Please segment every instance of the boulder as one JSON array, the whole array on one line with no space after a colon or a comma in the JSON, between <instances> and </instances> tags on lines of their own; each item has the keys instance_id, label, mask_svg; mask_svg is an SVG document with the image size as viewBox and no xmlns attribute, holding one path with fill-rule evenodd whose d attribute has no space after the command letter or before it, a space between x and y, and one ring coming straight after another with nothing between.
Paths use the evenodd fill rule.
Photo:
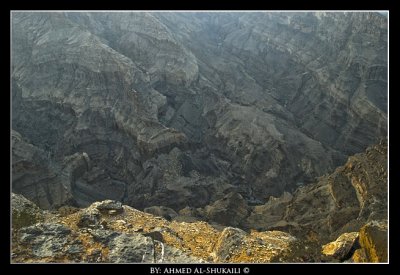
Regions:
<instances>
[{"instance_id":1,"label":"boulder","mask_svg":"<svg viewBox=\"0 0 400 275\"><path fill-rule=\"evenodd\" d=\"M97 202L94 204L96 208L97 209L102 213L114 214L118 214L123 212L124 211L121 202L113 200L104 200L106 201Z\"/></svg>"},{"instance_id":2,"label":"boulder","mask_svg":"<svg viewBox=\"0 0 400 275\"><path fill-rule=\"evenodd\" d=\"M359 241L362 249L364 252L363 254L360 250L353 259L361 262L365 261L370 262L388 262L388 227L387 220L383 220L381 221L372 221L368 223L362 227L359 233ZM365 258L363 257L365 254Z\"/></svg>"},{"instance_id":3,"label":"boulder","mask_svg":"<svg viewBox=\"0 0 400 275\"><path fill-rule=\"evenodd\" d=\"M358 244L358 239L359 233L357 232L353 232L349 233L345 233L343 234L338 238L334 241L322 246L322 254L329 257L332 257L341 261L345 260L350 257L352 252L354 251Z\"/></svg>"}]
</instances>

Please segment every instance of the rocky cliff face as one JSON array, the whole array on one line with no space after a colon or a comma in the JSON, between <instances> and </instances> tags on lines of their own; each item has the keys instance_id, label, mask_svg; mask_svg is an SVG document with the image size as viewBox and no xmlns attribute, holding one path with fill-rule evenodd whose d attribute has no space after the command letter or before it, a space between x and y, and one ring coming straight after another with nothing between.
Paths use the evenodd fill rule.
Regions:
<instances>
[{"instance_id":1,"label":"rocky cliff face","mask_svg":"<svg viewBox=\"0 0 400 275\"><path fill-rule=\"evenodd\" d=\"M290 192L343 164L348 155L360 152L387 134L387 18L376 13L86 13L14 12L12 16L12 123L13 131L13 191L23 194L44 209L66 204L85 207L98 200L115 199L140 209L150 206L166 206L177 211L186 207L203 208L209 205L226 207L222 200L232 192L238 193L248 204L263 204L271 196L280 196L286 191ZM354 179L354 185L361 189L349 195L361 201L369 200L363 192L365 188ZM355 203L351 217L358 215L361 204ZM218 218L218 213L208 208L206 215ZM245 218L251 212L240 209L238 213ZM275 220L281 213L273 213ZM348 201L339 198L339 204Z\"/></svg>"},{"instance_id":2,"label":"rocky cliff face","mask_svg":"<svg viewBox=\"0 0 400 275\"><path fill-rule=\"evenodd\" d=\"M292 194L286 192L280 197L271 196L265 204L252 206L238 193L232 192L204 208L190 209L186 208L178 212L183 217L176 217L175 220L190 220L186 217L194 217L198 219L227 226L236 226L249 231L254 230L264 231L269 230L279 230L287 232L301 239L314 239L322 244L340 237L342 233L359 231L362 226L369 222L376 221L384 221L383 224L387 224L388 197L387 174L387 144L384 139L378 144L370 147L364 152L350 157L344 166L340 166L331 174L322 176L315 182L299 188Z\"/></svg>"},{"instance_id":3,"label":"rocky cliff face","mask_svg":"<svg viewBox=\"0 0 400 275\"><path fill-rule=\"evenodd\" d=\"M21 195L12 194L13 215L12 232L12 263L69 263L73 262L104 263L241 263L296 262L313 262L317 261L334 262L342 261L357 262L387 262L387 221L371 221L361 228L360 232L344 233L335 241L322 245L311 237L299 238L282 231L252 231L248 233L238 228L230 227L216 227L204 222L185 222L171 221L145 213L116 201L108 200L94 203L85 209L74 209L50 212L41 210ZM25 223L21 224L22 217Z\"/></svg>"},{"instance_id":4,"label":"rocky cliff face","mask_svg":"<svg viewBox=\"0 0 400 275\"><path fill-rule=\"evenodd\" d=\"M257 228L261 230L273 229L286 231L298 236L308 234L312 234L324 242L335 239L343 233L358 231L366 223L372 221L387 220L387 199L388 195L387 176L387 143L383 139L379 144L369 147L365 153L357 154L350 157L344 166L339 167L331 174L320 177L317 182L300 188L292 196L284 195L279 198L271 198L265 205L255 206L245 223L249 228Z\"/></svg>"},{"instance_id":5,"label":"rocky cliff face","mask_svg":"<svg viewBox=\"0 0 400 275\"><path fill-rule=\"evenodd\" d=\"M76 262L145 263L193 263L216 262L268 262L281 253L290 251L290 245L297 239L286 233L277 231L265 232L256 232L249 234L237 228L216 229L204 222L187 223L183 222L170 222L164 219L137 210L114 201L96 202L87 208L64 215L41 211L37 207L31 210L36 215L46 216L42 222L20 228L13 226L13 262ZM13 195L13 203L16 207L16 215L22 210L21 201L27 200L19 195Z\"/></svg>"}]
</instances>

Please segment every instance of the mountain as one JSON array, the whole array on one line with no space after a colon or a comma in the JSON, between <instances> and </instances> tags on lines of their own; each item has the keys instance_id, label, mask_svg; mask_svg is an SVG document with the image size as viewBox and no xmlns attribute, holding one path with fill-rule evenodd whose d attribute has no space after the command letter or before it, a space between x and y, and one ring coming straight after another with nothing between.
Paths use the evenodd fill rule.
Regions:
<instances>
[{"instance_id":1,"label":"mountain","mask_svg":"<svg viewBox=\"0 0 400 275\"><path fill-rule=\"evenodd\" d=\"M68 206L64 206L55 211L42 210L21 195L12 194L12 262L94 262L129 263L133 262L156 263L215 263L228 262L232 263L299 262L387 262L387 189L387 144L383 139L379 144L370 147L363 153L350 157L345 165L336 169L332 174L321 177L318 181L298 189L292 196L286 193L280 198L271 197L265 205L249 207L239 194L231 193L204 210L196 209L198 213L207 213L203 220L210 218L210 222L201 221L190 215L190 211L180 211L180 215L172 215L173 209L152 207L144 210L155 214L146 213L112 200L96 202L84 209ZM248 227L248 233L237 227ZM233 227L227 226L239 220ZM246 222L241 224L240 220L245 218ZM247 215L239 215L245 212L251 213ZM272 222L279 215L278 221Z\"/></svg>"},{"instance_id":2,"label":"mountain","mask_svg":"<svg viewBox=\"0 0 400 275\"><path fill-rule=\"evenodd\" d=\"M49 208L67 203L85 207L94 201L109 198L140 208L156 205L163 205L177 210L187 207L204 207L232 191L239 192L248 202L263 203L271 196L280 196L285 191L291 192L343 164L347 156L361 151L387 135L387 18L377 13L325 12L303 13L267 13L263 12L225 13L187 13L13 12L12 19L12 128L24 139L27 155L12 165L35 167L38 177L31 177L29 168L13 169L13 190L30 198L41 207ZM65 165L80 156L82 162L70 176L66 176ZM63 195L53 192L54 188L62 189ZM13 153L21 145L13 142Z\"/></svg>"},{"instance_id":3,"label":"mountain","mask_svg":"<svg viewBox=\"0 0 400 275\"><path fill-rule=\"evenodd\" d=\"M206 246L198 248L211 250L206 256L186 251L169 243L168 253L180 256L170 261L316 261L349 260L356 251L355 261L382 261L385 256L368 251L372 232L385 232L387 217L387 114L388 17L378 12L21 12L13 11L11 15L12 173L12 191L40 208L41 227L21 230L29 235L29 230L65 236L76 228L52 213L74 208L80 215L95 208L98 203L108 200L124 204L124 208L165 218L169 225L185 223L207 230L217 246L234 240L216 241L224 229L249 241L243 249L258 250L257 238L278 239L279 252L263 255L237 251L236 256L227 254L223 246L217 252ZM106 250L123 249L132 236L145 245L136 249L157 249L143 236L121 231ZM324 244L327 251L344 243L347 247L342 252L322 257L319 251ZM118 262L118 258L85 257L77 252L79 261L94 261L98 258ZM307 256L299 249L308 241L316 252ZM31 218L15 223L25 228ZM72 261L58 256L50 261ZM89 214L89 223L101 216ZM16 256L20 261L32 259L32 255L26 257ZM48 244L30 243L34 247Z\"/></svg>"},{"instance_id":4,"label":"mountain","mask_svg":"<svg viewBox=\"0 0 400 275\"><path fill-rule=\"evenodd\" d=\"M336 239L344 232L357 231L366 223L375 220L387 220L387 201L388 197L387 168L387 142L383 140L378 144L367 148L366 152L349 157L345 165L339 167L331 174L320 177L316 182L300 188L289 199L287 195L279 198L272 197L265 205L256 206L246 222L247 226L261 230L284 229L295 235L302 235L311 233L324 241Z\"/></svg>"}]
</instances>

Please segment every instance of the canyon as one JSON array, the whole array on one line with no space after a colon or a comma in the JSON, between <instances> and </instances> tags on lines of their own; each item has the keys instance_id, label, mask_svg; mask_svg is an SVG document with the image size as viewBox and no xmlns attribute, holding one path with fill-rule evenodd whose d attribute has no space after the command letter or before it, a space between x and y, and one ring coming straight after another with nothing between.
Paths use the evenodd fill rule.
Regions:
<instances>
[{"instance_id":1,"label":"canyon","mask_svg":"<svg viewBox=\"0 0 400 275\"><path fill-rule=\"evenodd\" d=\"M350 261L384 261L381 234L379 254L372 252L371 227L387 233L387 187L388 17L376 12L13 12L11 18L12 168L12 201L14 205L34 203L35 212L22 215L27 221L13 219L14 260L21 262L34 261L94 261L91 252L95 246L101 262L154 261L160 247L168 246L167 262L193 262ZM60 240L60 249L79 249L69 259L43 249L50 245L41 241L39 231ZM341 243L351 244L344 254L321 255L321 247L335 241L325 251ZM204 231L197 246L180 233L185 226ZM122 205L112 213L101 213L97 206L104 201ZM125 246L142 251L141 256L119 257ZM129 228L136 220L150 222L153 227ZM86 228L106 236L106 241L98 241ZM300 252L303 242L309 242L313 253ZM154 242L154 228L168 241ZM234 253L222 245L237 247Z\"/></svg>"}]
</instances>

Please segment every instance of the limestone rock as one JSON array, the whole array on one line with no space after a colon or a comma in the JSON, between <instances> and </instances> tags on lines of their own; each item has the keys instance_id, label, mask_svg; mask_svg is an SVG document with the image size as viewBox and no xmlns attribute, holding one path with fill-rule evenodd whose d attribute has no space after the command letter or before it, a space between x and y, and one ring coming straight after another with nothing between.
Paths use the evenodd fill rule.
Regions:
<instances>
[{"instance_id":1,"label":"limestone rock","mask_svg":"<svg viewBox=\"0 0 400 275\"><path fill-rule=\"evenodd\" d=\"M24 196L12 193L11 196L12 221L12 228L15 229L32 225L41 221L44 219L43 212L33 203L25 198Z\"/></svg>"},{"instance_id":2,"label":"limestone rock","mask_svg":"<svg viewBox=\"0 0 400 275\"><path fill-rule=\"evenodd\" d=\"M243 221L248 215L249 209L247 203L241 195L237 193L231 192L221 199L206 207L205 210L206 214L206 218L210 220L218 223L224 225L229 225L236 226L240 225Z\"/></svg>"},{"instance_id":3,"label":"limestone rock","mask_svg":"<svg viewBox=\"0 0 400 275\"><path fill-rule=\"evenodd\" d=\"M22 195L30 200L43 209L48 209L54 206L61 206L73 202L71 190L71 183L69 180L69 174L63 174L62 166L53 161L45 151L35 146L23 137L17 132L13 130L12 133L12 183L12 191Z\"/></svg>"},{"instance_id":4,"label":"limestone rock","mask_svg":"<svg viewBox=\"0 0 400 275\"><path fill-rule=\"evenodd\" d=\"M159 253L159 255L156 259L157 264L158 263L177 263L181 264L188 263L206 263L206 261L192 256L190 256L180 250L168 245L165 245L163 258L161 253Z\"/></svg>"},{"instance_id":5,"label":"limestone rock","mask_svg":"<svg viewBox=\"0 0 400 275\"><path fill-rule=\"evenodd\" d=\"M100 224L101 215L99 211L96 209L90 208L86 210L85 210L81 213L79 213L79 219L77 225L79 227L98 227Z\"/></svg>"},{"instance_id":6,"label":"limestone rock","mask_svg":"<svg viewBox=\"0 0 400 275\"><path fill-rule=\"evenodd\" d=\"M72 155L68 156L64 158L62 163L64 167L65 172L66 172L70 175L71 179L73 182L78 178L82 176L86 171L90 170L91 166L91 162L89 157L87 153L83 152L84 153L76 153Z\"/></svg>"},{"instance_id":7,"label":"limestone rock","mask_svg":"<svg viewBox=\"0 0 400 275\"><path fill-rule=\"evenodd\" d=\"M56 224L48 223L40 223L33 226L23 228L19 231L21 244L31 246L33 256L38 258L55 257L62 257L66 251L66 246L69 251L73 250L75 254L81 251L82 247L77 244L74 245L74 247L68 246L69 241L68 237L71 232L72 231L63 225L55 223Z\"/></svg>"},{"instance_id":8,"label":"limestone rock","mask_svg":"<svg viewBox=\"0 0 400 275\"><path fill-rule=\"evenodd\" d=\"M96 209L97 209L101 212L117 211L114 213L122 213L123 211L122 203L118 201L108 200L106 200L95 204Z\"/></svg>"},{"instance_id":9,"label":"limestone rock","mask_svg":"<svg viewBox=\"0 0 400 275\"><path fill-rule=\"evenodd\" d=\"M283 228L285 221L282 221L283 216L285 215L286 209L288 205L291 201L293 197L290 193L285 192L282 196L278 198L270 197L267 203L263 205L258 205L253 208L250 215L246 220L245 226L250 229L265 230L272 228L276 229L279 227Z\"/></svg>"},{"instance_id":10,"label":"limestone rock","mask_svg":"<svg viewBox=\"0 0 400 275\"><path fill-rule=\"evenodd\" d=\"M218 176L216 171L210 173L214 160L208 160L209 155L202 152L191 153L185 152L175 146L169 153L161 153L156 157L150 159L143 163L143 168L144 172L138 175L138 181L129 186L127 193L129 204L144 208L159 205L175 209L181 209L187 206L198 208L203 207L211 202L221 198L228 191L234 187L224 177Z\"/></svg>"},{"instance_id":11,"label":"limestone rock","mask_svg":"<svg viewBox=\"0 0 400 275\"><path fill-rule=\"evenodd\" d=\"M119 235L117 232L109 230L101 229L93 229L95 230L91 230L90 233L95 241L108 245L110 241L114 238Z\"/></svg>"},{"instance_id":12,"label":"limestone rock","mask_svg":"<svg viewBox=\"0 0 400 275\"><path fill-rule=\"evenodd\" d=\"M388 254L387 233L388 235L387 226L387 220L383 220L381 221L371 221L361 228L359 235L359 240L361 247L364 251L366 258L365 256L367 262L388 262ZM353 261L363 261L362 252L360 252L357 256L353 257Z\"/></svg>"},{"instance_id":13,"label":"limestone rock","mask_svg":"<svg viewBox=\"0 0 400 275\"><path fill-rule=\"evenodd\" d=\"M322 253L327 256L331 256L341 261L347 259L356 248L358 244L358 239L359 233L357 232L353 232L349 233L346 233L342 234L339 238L334 241L322 246Z\"/></svg>"},{"instance_id":14,"label":"limestone rock","mask_svg":"<svg viewBox=\"0 0 400 275\"><path fill-rule=\"evenodd\" d=\"M58 252L41 261L76 261L105 262L109 252L102 242L114 242L117 236L110 237L101 231L97 238L89 232L95 230L117 230L119 238L114 247L113 261L138 260L127 235L137 231L146 234L158 227L170 229L161 233L164 241L185 253L190 250L193 256L212 257L210 249L224 226L237 226L245 229L284 230L299 238L308 238L311 232L324 244L336 239L345 232L354 232L370 221L387 219L387 58L388 18L376 12L226 13L179 13L13 12L11 17L12 31L11 67L12 109L12 191L25 197L43 209L57 209L65 205L89 208L51 218L69 224L91 250L60 258ZM283 254L292 249L292 238L279 231L239 234L245 245L223 261L237 262L249 260L263 262L286 260ZM122 203L140 209L156 206L174 209L153 211L174 221L169 221L123 207ZM16 243L17 260L30 260L29 244L20 251ZM343 165L348 156L361 152L381 139L380 144L369 148L366 153L354 155ZM118 259L119 247L130 252ZM364 244L370 244L371 234L365 232ZM153 245L155 262L161 247ZM30 213L25 225L34 223ZM304 253L294 259L305 262ZM269 247L262 238L277 244ZM366 257L381 258L365 251ZM190 207L177 216L176 210ZM208 220L210 224L204 224L194 219ZM67 251L81 251L74 246ZM199 227L207 233L196 232Z\"/></svg>"},{"instance_id":15,"label":"limestone rock","mask_svg":"<svg viewBox=\"0 0 400 275\"><path fill-rule=\"evenodd\" d=\"M291 246L297 239L289 234L284 232L276 231L254 232L249 235L249 234L237 228L226 227L221 233L214 247L215 258L217 262L270 262L290 252Z\"/></svg>"},{"instance_id":16,"label":"limestone rock","mask_svg":"<svg viewBox=\"0 0 400 275\"><path fill-rule=\"evenodd\" d=\"M242 241L245 237L247 235L244 231L237 228L236 228L229 227L224 229L219 237L215 247L215 253L217 261L224 262L228 260L229 260L233 253L232 249L238 248Z\"/></svg>"},{"instance_id":17,"label":"limestone rock","mask_svg":"<svg viewBox=\"0 0 400 275\"><path fill-rule=\"evenodd\" d=\"M155 229L143 234L145 236L151 237L153 240L161 242L164 242L164 239L162 234L163 230L160 228L155 228Z\"/></svg>"},{"instance_id":18,"label":"limestone rock","mask_svg":"<svg viewBox=\"0 0 400 275\"><path fill-rule=\"evenodd\" d=\"M201 52L206 48L213 54L201 54L207 61L199 64L202 74L201 83L210 90L229 99L230 103L213 99L207 108L207 118L211 127L215 127L208 136L210 145L223 152L235 166L239 173L247 176L253 191L253 195L262 200L271 195L278 196L283 193L272 182L289 190L300 182L310 182L314 176L325 173L331 164L337 165L344 160L344 155L352 154L365 149L361 144L371 144L377 141L370 134L378 136L385 135L386 126L371 127L371 121L385 121L386 99L386 56L387 27L385 17L375 13L350 14L318 13L255 13L215 15L211 14L158 14L159 18L175 32L194 54ZM383 45L376 55L360 60L360 56L373 48L375 43ZM298 123L304 136L291 129L291 121ZM366 39L370 44L365 48L357 43L357 39ZM370 29L363 27L366 19L375 26ZM361 87L363 80L356 80L361 74L366 76L365 86ZM300 170L303 178L295 179L293 172ZM359 125L364 115L372 119ZM362 104L363 100L374 102L367 107ZM241 69L232 71L234 65ZM290 157L286 158L286 152L291 152ZM214 83L220 86L212 90ZM346 27L351 21L352 28ZM322 142L322 146L312 140ZM278 165L281 160L286 165ZM325 46L315 48L316 44ZM351 35L356 28L357 34ZM348 99L352 102L348 108ZM289 146L298 142L298 146ZM281 118L289 124L282 123ZM358 86L361 90L355 93ZM335 152L327 148L339 150ZM370 68L365 71L360 68ZM269 184L264 184L267 178Z\"/></svg>"},{"instance_id":19,"label":"limestone rock","mask_svg":"<svg viewBox=\"0 0 400 275\"><path fill-rule=\"evenodd\" d=\"M289 222L295 222L302 226L310 228L319 233L320 237L326 241L338 238L346 230L357 231L374 216L386 219L387 215L387 178L385 174L387 170L387 144L385 140L381 140L380 144L369 147L366 152L350 157L345 165L337 168L333 174L320 177L317 183L305 186L297 190L291 202L288 206L283 219Z\"/></svg>"},{"instance_id":20,"label":"limestone rock","mask_svg":"<svg viewBox=\"0 0 400 275\"><path fill-rule=\"evenodd\" d=\"M364 249L360 248L355 251L351 259L350 258L350 262L361 263L365 263L369 262Z\"/></svg>"},{"instance_id":21,"label":"limestone rock","mask_svg":"<svg viewBox=\"0 0 400 275\"><path fill-rule=\"evenodd\" d=\"M91 207L66 215L48 213L45 217L45 222L15 230L12 241L12 262L87 262L104 263L108 262L131 263L135 262L162 263L245 262L270 262L290 251L292 245L297 239L286 232L272 231L247 233L240 229L231 227L221 230L205 222L196 222L190 223L173 221L169 221L135 209L128 206L123 206L125 211L117 217L105 214L101 215L96 207L96 202ZM80 227L82 214L96 211L101 216L99 224Z\"/></svg>"},{"instance_id":22,"label":"limestone rock","mask_svg":"<svg viewBox=\"0 0 400 275\"><path fill-rule=\"evenodd\" d=\"M152 239L139 234L132 234L128 235L126 234L122 234L112 239L109 245L110 246L109 261L113 263L154 263L154 251Z\"/></svg>"}]
</instances>

